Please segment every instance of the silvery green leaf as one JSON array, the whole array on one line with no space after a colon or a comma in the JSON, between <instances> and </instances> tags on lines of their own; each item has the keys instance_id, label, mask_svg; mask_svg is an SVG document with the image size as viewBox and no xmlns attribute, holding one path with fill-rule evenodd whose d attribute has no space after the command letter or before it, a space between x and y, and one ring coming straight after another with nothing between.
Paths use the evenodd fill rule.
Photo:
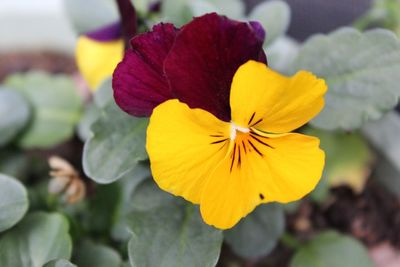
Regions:
<instances>
[{"instance_id":1,"label":"silvery green leaf","mask_svg":"<svg viewBox=\"0 0 400 267\"><path fill-rule=\"evenodd\" d=\"M387 160L383 159L381 159L378 163L374 171L374 178L389 191L396 195L399 199L400 197L400 171L392 164Z\"/></svg>"},{"instance_id":2,"label":"silvery green leaf","mask_svg":"<svg viewBox=\"0 0 400 267\"><path fill-rule=\"evenodd\" d=\"M398 135L400 132L400 114L396 112L389 112L379 120L372 122L368 123L362 128L362 132L375 148L380 151L380 152L400 173L400 140Z\"/></svg>"},{"instance_id":3,"label":"silvery green leaf","mask_svg":"<svg viewBox=\"0 0 400 267\"><path fill-rule=\"evenodd\" d=\"M29 104L26 100L21 93L1 87L0 88L0 147L6 144L14 138L26 125L29 120L30 116L30 109Z\"/></svg>"},{"instance_id":4,"label":"silvery green leaf","mask_svg":"<svg viewBox=\"0 0 400 267\"><path fill-rule=\"evenodd\" d=\"M266 39L265 44L267 45L271 44L279 37L285 34L289 26L291 13L289 5L285 2L280 0L272 0L263 2L255 7L251 12L248 17L249 20L254 20L260 22L264 28L266 32Z\"/></svg>"},{"instance_id":5,"label":"silvery green leaf","mask_svg":"<svg viewBox=\"0 0 400 267\"><path fill-rule=\"evenodd\" d=\"M68 233L69 229L68 220L60 214L54 213L35 212L26 216L17 226L6 232L0 238L0 266L25 267L40 267L52 260L61 258L66 259L70 258L72 247L71 239Z\"/></svg>"},{"instance_id":6,"label":"silvery green leaf","mask_svg":"<svg viewBox=\"0 0 400 267\"><path fill-rule=\"evenodd\" d=\"M77 0L64 0L63 3L68 16L77 33L80 34L95 30L108 24L115 22L119 20L119 16L117 8L115 1L111 0L83 0L85 1ZM94 8L97 12L92 12Z\"/></svg>"},{"instance_id":7,"label":"silvery green leaf","mask_svg":"<svg viewBox=\"0 0 400 267\"><path fill-rule=\"evenodd\" d=\"M163 21L172 23L179 27L191 20L193 16L189 6L189 1L191 0L163 0L161 8L161 14L163 18Z\"/></svg>"},{"instance_id":8,"label":"silvery green leaf","mask_svg":"<svg viewBox=\"0 0 400 267\"><path fill-rule=\"evenodd\" d=\"M1 232L10 228L23 218L28 208L29 203L28 201L27 192L24 186L17 180L6 175L0 174L0 232Z\"/></svg>"},{"instance_id":9,"label":"silvery green leaf","mask_svg":"<svg viewBox=\"0 0 400 267\"><path fill-rule=\"evenodd\" d=\"M74 129L80 118L81 114L82 102L77 92L72 78L64 75L52 75L41 72L27 72L29 73L11 75L6 79L5 84L10 88L22 93L29 102L32 108L33 118L28 126L17 140L19 145L24 148L48 148L61 143L73 136Z\"/></svg>"},{"instance_id":10,"label":"silvery green leaf","mask_svg":"<svg viewBox=\"0 0 400 267\"><path fill-rule=\"evenodd\" d=\"M225 240L231 247L235 253L242 257L249 258L256 258L267 254L273 250L284 231L285 223L284 213L282 208L283 207L277 204L266 204L258 207L249 215L241 220L239 224L232 229L225 232Z\"/></svg>"},{"instance_id":11,"label":"silvery green leaf","mask_svg":"<svg viewBox=\"0 0 400 267\"><path fill-rule=\"evenodd\" d=\"M210 3L217 8L215 9L218 10L220 15L225 15L232 19L241 19L244 17L245 11L245 2L242 0L228 0L230 1L224 0L205 0Z\"/></svg>"},{"instance_id":12,"label":"silvery green leaf","mask_svg":"<svg viewBox=\"0 0 400 267\"><path fill-rule=\"evenodd\" d=\"M99 183L110 183L119 179L133 169L138 162L147 158L147 154L145 149L146 131L148 120L144 118L139 118L131 116L122 111L112 102L101 110L98 120L92 125L91 130L92 134L85 144L83 155L83 165L86 175Z\"/></svg>"},{"instance_id":13,"label":"silvery green leaf","mask_svg":"<svg viewBox=\"0 0 400 267\"><path fill-rule=\"evenodd\" d=\"M311 71L316 75L325 79L328 85L329 89L325 97L325 106L322 112L311 123L316 127L329 130L338 129L351 130L359 128L368 121L377 119L396 106L400 95L400 85L398 81L398 75L400 71L400 41L393 33L387 30L379 29L372 30L362 33L352 28L342 28L327 35L317 35L308 39L300 50L298 56L293 65L293 71L303 69Z\"/></svg>"},{"instance_id":14,"label":"silvery green leaf","mask_svg":"<svg viewBox=\"0 0 400 267\"><path fill-rule=\"evenodd\" d=\"M221 13L216 6L209 1L201 0L191 0L193 1L189 1L188 4L190 10L193 15L194 16L198 17L208 13L216 12L217 13Z\"/></svg>"},{"instance_id":15,"label":"silvery green leaf","mask_svg":"<svg viewBox=\"0 0 400 267\"><path fill-rule=\"evenodd\" d=\"M85 240L82 244L78 246L74 253L73 259L76 264L80 267L118 267L122 264L122 260L120 255L115 250L110 247L103 245L94 243L90 241Z\"/></svg>"},{"instance_id":16,"label":"silvery green leaf","mask_svg":"<svg viewBox=\"0 0 400 267\"><path fill-rule=\"evenodd\" d=\"M131 213L129 218L130 222L129 225L133 236L129 242L128 252L132 267L140 267L144 266L151 267L184 267L188 266L195 267L212 267L216 265L219 257L222 240L222 232L205 224L200 215L198 208L184 201L161 191L151 180L147 180L136 189L137 193L133 195L132 203L136 203L135 208Z\"/></svg>"},{"instance_id":17,"label":"silvery green leaf","mask_svg":"<svg viewBox=\"0 0 400 267\"><path fill-rule=\"evenodd\" d=\"M295 40L291 38L286 36L282 36L274 41L273 43L265 48L266 55L268 55L268 66L277 71L288 74L290 69L291 65L297 56L299 49L299 44Z\"/></svg>"},{"instance_id":18,"label":"silvery green leaf","mask_svg":"<svg viewBox=\"0 0 400 267\"><path fill-rule=\"evenodd\" d=\"M112 101L114 101L113 96L112 82L112 78L107 78L109 79L106 79L101 83L99 87L94 94L94 102L99 108L103 108Z\"/></svg>"},{"instance_id":19,"label":"silvery green leaf","mask_svg":"<svg viewBox=\"0 0 400 267\"><path fill-rule=\"evenodd\" d=\"M59 260L53 260L44 265L43 267L77 267L77 266L66 260L62 259L57 259Z\"/></svg>"},{"instance_id":20,"label":"silvery green leaf","mask_svg":"<svg viewBox=\"0 0 400 267\"><path fill-rule=\"evenodd\" d=\"M368 251L360 242L353 238L331 231L321 233L307 244L301 247L296 253L292 259L290 267L373 267L374 265L368 255Z\"/></svg>"}]
</instances>

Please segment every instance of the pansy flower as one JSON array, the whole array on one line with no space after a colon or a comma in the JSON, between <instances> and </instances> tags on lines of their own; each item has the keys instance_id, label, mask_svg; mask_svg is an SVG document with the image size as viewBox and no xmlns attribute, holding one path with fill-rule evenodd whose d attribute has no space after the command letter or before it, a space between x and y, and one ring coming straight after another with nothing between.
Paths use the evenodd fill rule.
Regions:
<instances>
[{"instance_id":1,"label":"pansy flower","mask_svg":"<svg viewBox=\"0 0 400 267\"><path fill-rule=\"evenodd\" d=\"M207 14L192 21L179 29L170 24L160 24L155 26L152 31L133 38L131 42L132 49L127 51L123 60L115 70L113 78L114 97L118 105L125 111L135 116L151 116L147 132L147 150L149 155L153 177L161 189L200 205L200 211L205 222L221 229L230 228L260 204L275 201L284 203L300 199L314 188L320 179L324 163L324 152L319 149L319 139L312 137L290 132L302 126L319 113L324 104L323 96L327 89L324 81L305 71L301 71L291 77L286 77L268 68L262 46L265 34L260 24L234 21L216 14Z\"/></svg>"},{"instance_id":2,"label":"pansy flower","mask_svg":"<svg viewBox=\"0 0 400 267\"><path fill-rule=\"evenodd\" d=\"M90 89L94 91L102 83L104 79L111 76L117 64L122 60L125 48L125 43L136 34L136 12L130 0L117 0L117 4L120 12L120 21L109 24L79 36L76 47L76 61L78 69L87 83Z\"/></svg>"}]
</instances>

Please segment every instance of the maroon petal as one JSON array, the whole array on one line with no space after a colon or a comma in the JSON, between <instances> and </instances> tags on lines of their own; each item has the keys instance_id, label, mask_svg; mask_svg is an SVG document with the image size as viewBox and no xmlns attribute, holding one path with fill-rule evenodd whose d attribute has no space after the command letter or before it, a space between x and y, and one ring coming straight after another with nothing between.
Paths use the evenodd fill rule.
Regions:
<instances>
[{"instance_id":1,"label":"maroon petal","mask_svg":"<svg viewBox=\"0 0 400 267\"><path fill-rule=\"evenodd\" d=\"M159 24L154 26L152 31L135 37L131 41L132 48L127 51L121 63L119 63L113 75L113 81L114 97L116 102L123 110L132 115L137 116L149 116L154 108L159 104L173 97L163 70L163 63L174 42L178 30L171 24Z\"/></svg>"},{"instance_id":2,"label":"maroon petal","mask_svg":"<svg viewBox=\"0 0 400 267\"><path fill-rule=\"evenodd\" d=\"M165 72L170 83L171 88L178 99L193 108L201 108L210 112L222 120L230 121L230 109L229 100L231 81L237 69L249 60L256 60L265 62L265 55L262 48L264 33L258 24L234 21L222 16L213 13L196 18L191 22L183 27L176 38L175 43L166 59L164 64Z\"/></svg>"}]
</instances>

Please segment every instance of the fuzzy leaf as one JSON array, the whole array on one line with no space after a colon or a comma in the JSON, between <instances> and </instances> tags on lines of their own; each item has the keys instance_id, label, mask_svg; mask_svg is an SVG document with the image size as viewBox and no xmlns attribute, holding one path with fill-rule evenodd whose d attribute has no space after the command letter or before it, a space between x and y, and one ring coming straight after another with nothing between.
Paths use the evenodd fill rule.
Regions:
<instances>
[{"instance_id":1,"label":"fuzzy leaf","mask_svg":"<svg viewBox=\"0 0 400 267\"><path fill-rule=\"evenodd\" d=\"M285 224L284 212L281 206L276 204L269 204L260 206L248 216L242 220L239 224L232 229L225 232L225 240L239 256L247 258L256 258L267 254L272 251L276 245L284 230Z\"/></svg>"},{"instance_id":2,"label":"fuzzy leaf","mask_svg":"<svg viewBox=\"0 0 400 267\"><path fill-rule=\"evenodd\" d=\"M25 214L28 208L29 203L28 201L27 192L24 186L17 180L5 175L0 174L0 232L8 229L15 225L19 221L20 221Z\"/></svg>"},{"instance_id":3,"label":"fuzzy leaf","mask_svg":"<svg viewBox=\"0 0 400 267\"><path fill-rule=\"evenodd\" d=\"M260 22L264 28L267 34L266 36L265 45L271 44L279 37L285 34L289 26L291 13L289 5L285 2L280 0L272 0L274 1L263 2L255 7L251 12L247 20L254 20Z\"/></svg>"},{"instance_id":4,"label":"fuzzy leaf","mask_svg":"<svg viewBox=\"0 0 400 267\"><path fill-rule=\"evenodd\" d=\"M66 260L62 259L57 259L59 260L53 260L44 265L43 267L77 267L77 266Z\"/></svg>"},{"instance_id":5,"label":"fuzzy leaf","mask_svg":"<svg viewBox=\"0 0 400 267\"><path fill-rule=\"evenodd\" d=\"M320 234L312 240L306 245L301 247L294 256L289 267L368 267L373 267L374 265L369 258L366 248L358 241L351 237L342 235L332 231L328 231Z\"/></svg>"},{"instance_id":6,"label":"fuzzy leaf","mask_svg":"<svg viewBox=\"0 0 400 267\"><path fill-rule=\"evenodd\" d=\"M400 85L397 80L400 72L400 41L393 33L387 30L379 29L372 30L362 33L352 28L343 28L326 35L317 35L306 41L293 65L293 71L303 69L308 70L325 79L329 88L325 98L326 102L324 109L312 122L314 126L328 130L337 129L351 130L359 128L367 121L378 119L385 113L396 106L400 95Z\"/></svg>"},{"instance_id":7,"label":"fuzzy leaf","mask_svg":"<svg viewBox=\"0 0 400 267\"><path fill-rule=\"evenodd\" d=\"M83 267L118 267L122 264L122 260L120 255L113 249L109 247L88 241L84 241L75 251L74 256L74 261L78 266Z\"/></svg>"},{"instance_id":8,"label":"fuzzy leaf","mask_svg":"<svg viewBox=\"0 0 400 267\"><path fill-rule=\"evenodd\" d=\"M219 257L220 249L222 242L222 232L207 225L203 222L198 210L196 207L180 199L173 197L157 188L151 180L147 180L137 188L137 192L132 199L132 203L136 203L135 208L130 215L130 228L133 233L129 245L128 251L131 264L134 267L139 267L143 266L152 267L210 267L215 266Z\"/></svg>"},{"instance_id":9,"label":"fuzzy leaf","mask_svg":"<svg viewBox=\"0 0 400 267\"><path fill-rule=\"evenodd\" d=\"M18 92L0 87L0 147L6 144L14 138L26 125L30 117L30 111L29 104L22 95Z\"/></svg>"},{"instance_id":10,"label":"fuzzy leaf","mask_svg":"<svg viewBox=\"0 0 400 267\"><path fill-rule=\"evenodd\" d=\"M109 103L101 112L99 119L92 125L91 130L92 134L85 144L83 156L83 165L86 175L99 183L110 183L119 179L132 170L138 162L147 158L147 154L145 149L146 131L148 120L144 118L138 118L130 116L119 109L114 103Z\"/></svg>"},{"instance_id":11,"label":"fuzzy leaf","mask_svg":"<svg viewBox=\"0 0 400 267\"><path fill-rule=\"evenodd\" d=\"M48 262L55 259L69 259L71 254L72 246L71 239L68 233L69 229L68 220L61 215L56 213L35 212L26 216L22 222L12 229L0 237L0 266L37 267L41 267Z\"/></svg>"},{"instance_id":12,"label":"fuzzy leaf","mask_svg":"<svg viewBox=\"0 0 400 267\"><path fill-rule=\"evenodd\" d=\"M24 148L48 148L61 143L73 136L74 129L80 118L82 105L81 100L76 91L74 83L70 77L61 75L54 76L40 72L31 72L24 74L15 74L6 79L5 84L10 88L14 89L23 94L32 106L33 118L29 125L18 140L18 144Z\"/></svg>"}]
</instances>

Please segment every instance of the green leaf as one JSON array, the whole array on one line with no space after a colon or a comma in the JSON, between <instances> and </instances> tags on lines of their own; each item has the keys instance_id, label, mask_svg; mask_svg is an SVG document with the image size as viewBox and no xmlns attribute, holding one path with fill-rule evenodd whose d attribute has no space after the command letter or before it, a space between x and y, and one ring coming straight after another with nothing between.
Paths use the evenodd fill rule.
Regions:
<instances>
[{"instance_id":1,"label":"green leaf","mask_svg":"<svg viewBox=\"0 0 400 267\"><path fill-rule=\"evenodd\" d=\"M375 170L374 171L374 178L389 191L396 195L399 199L400 197L400 171L388 161L384 159L383 160L381 159L379 163L377 165Z\"/></svg>"},{"instance_id":2,"label":"green leaf","mask_svg":"<svg viewBox=\"0 0 400 267\"><path fill-rule=\"evenodd\" d=\"M113 249L104 245L96 244L92 242L88 241L84 241L81 245L76 248L74 255L74 262L80 267L118 267L122 264L122 260L120 255Z\"/></svg>"},{"instance_id":3,"label":"green leaf","mask_svg":"<svg viewBox=\"0 0 400 267\"><path fill-rule=\"evenodd\" d=\"M84 113L78 125L77 131L80 139L85 142L92 135L91 128L92 124L99 118L99 114L101 113L101 109L105 108L113 99L112 92L112 79L106 79L97 89L94 94L93 102L86 106Z\"/></svg>"},{"instance_id":4,"label":"green leaf","mask_svg":"<svg viewBox=\"0 0 400 267\"><path fill-rule=\"evenodd\" d=\"M284 231L285 223L284 213L282 208L283 207L277 204L269 204L260 206L232 229L225 232L225 240L232 248L235 253L244 258L256 258L268 254L273 250Z\"/></svg>"},{"instance_id":5,"label":"green leaf","mask_svg":"<svg viewBox=\"0 0 400 267\"><path fill-rule=\"evenodd\" d=\"M83 165L86 175L99 183L110 183L119 179L133 169L138 162L147 158L147 154L145 149L146 129L149 119L132 117L119 109L114 103L111 103L102 110L99 118L92 126L91 130L93 134L85 143L83 158Z\"/></svg>"},{"instance_id":6,"label":"green leaf","mask_svg":"<svg viewBox=\"0 0 400 267\"><path fill-rule=\"evenodd\" d=\"M87 0L83 1L79 0L63 0L64 7L71 22L75 30L79 34L81 34L98 29L99 28L115 22L120 19L115 1L111 0ZM95 7L96 12L92 12Z\"/></svg>"},{"instance_id":7,"label":"green leaf","mask_svg":"<svg viewBox=\"0 0 400 267\"><path fill-rule=\"evenodd\" d=\"M95 93L94 94L94 102L98 108L103 108L107 106L111 101L114 101L113 97L112 80L111 78L104 80L97 89Z\"/></svg>"},{"instance_id":8,"label":"green leaf","mask_svg":"<svg viewBox=\"0 0 400 267\"><path fill-rule=\"evenodd\" d=\"M90 104L86 106L83 114L77 128L77 133L80 139L84 142L88 140L92 134L91 129L92 124L98 119L99 115L101 112L99 108L93 103L90 103Z\"/></svg>"},{"instance_id":9,"label":"green leaf","mask_svg":"<svg viewBox=\"0 0 400 267\"><path fill-rule=\"evenodd\" d=\"M19 92L14 91L6 89L0 87L0 147L6 144L14 138L26 125L30 117L30 110L28 102L24 98Z\"/></svg>"},{"instance_id":10,"label":"green leaf","mask_svg":"<svg viewBox=\"0 0 400 267\"><path fill-rule=\"evenodd\" d=\"M188 5L188 0L163 0L161 8L161 14L163 18L163 21L172 23L179 27L186 23L192 19L192 13L189 6Z\"/></svg>"},{"instance_id":11,"label":"green leaf","mask_svg":"<svg viewBox=\"0 0 400 267\"><path fill-rule=\"evenodd\" d=\"M296 57L297 57L300 45L299 46L298 42L291 38L286 36L284 36L275 40L272 44L265 48L266 55L268 55L268 65L269 67L282 73L288 74L292 64Z\"/></svg>"},{"instance_id":12,"label":"green leaf","mask_svg":"<svg viewBox=\"0 0 400 267\"><path fill-rule=\"evenodd\" d=\"M245 6L243 0L232 0L228 1L224 0L192 0L188 2L188 4L193 12L193 16L199 16L203 15L207 13L215 12L221 15L225 15L232 19L243 19L245 11Z\"/></svg>"},{"instance_id":13,"label":"green leaf","mask_svg":"<svg viewBox=\"0 0 400 267\"><path fill-rule=\"evenodd\" d=\"M352 28L342 28L328 35L317 35L306 41L293 65L293 70L305 69L326 80L329 89L325 97L325 107L318 117L311 122L315 126L327 130L338 129L351 130L359 128L367 121L378 119L386 112L396 106L400 93L400 85L397 80L400 72L400 41L393 33L387 30L379 29L372 30L362 33Z\"/></svg>"},{"instance_id":14,"label":"green leaf","mask_svg":"<svg viewBox=\"0 0 400 267\"><path fill-rule=\"evenodd\" d=\"M244 17L245 11L245 5L244 1L240 0L228 0L230 1L222 0L206 0L215 6L221 15L225 15L232 19L241 19Z\"/></svg>"},{"instance_id":15,"label":"green leaf","mask_svg":"<svg viewBox=\"0 0 400 267\"><path fill-rule=\"evenodd\" d=\"M88 215L88 223L87 227L92 232L98 233L100 234L109 232L117 219L122 196L122 189L120 184L116 183L105 185L97 185L93 197L88 200L88 207L90 211L87 215Z\"/></svg>"},{"instance_id":16,"label":"green leaf","mask_svg":"<svg viewBox=\"0 0 400 267\"><path fill-rule=\"evenodd\" d=\"M395 112L390 112L380 119L380 120L366 124L362 129L362 131L365 136L380 153L400 172L400 142L398 134L400 131L400 115Z\"/></svg>"},{"instance_id":17,"label":"green leaf","mask_svg":"<svg viewBox=\"0 0 400 267\"><path fill-rule=\"evenodd\" d=\"M130 241L128 249L130 261L133 267L139 267L143 266L152 267L184 267L188 266L195 267L202 267L215 266L218 260L222 241L222 232L207 225L203 222L198 210L196 207L180 199L161 191L157 187L151 180L147 180L137 188L132 201L135 205L135 210L130 213L130 226L133 233Z\"/></svg>"},{"instance_id":18,"label":"green leaf","mask_svg":"<svg viewBox=\"0 0 400 267\"><path fill-rule=\"evenodd\" d=\"M68 221L62 215L55 213L36 212L28 215L15 227L0 237L0 266L37 267L41 267L48 262L55 259L69 259L71 254L72 246L70 237L68 233L69 228Z\"/></svg>"},{"instance_id":19,"label":"green leaf","mask_svg":"<svg viewBox=\"0 0 400 267\"><path fill-rule=\"evenodd\" d=\"M247 20L254 20L260 22L264 28L266 32L266 38L265 45L272 44L276 39L285 34L289 26L291 14L289 5L286 2L278 0L272 0L274 1L263 2L255 7L251 12Z\"/></svg>"},{"instance_id":20,"label":"green leaf","mask_svg":"<svg viewBox=\"0 0 400 267\"><path fill-rule=\"evenodd\" d=\"M24 186L17 180L6 175L0 174L0 232L8 229L15 225L19 221L20 221L25 214L28 208L29 203L28 202L27 192Z\"/></svg>"},{"instance_id":21,"label":"green leaf","mask_svg":"<svg viewBox=\"0 0 400 267\"><path fill-rule=\"evenodd\" d=\"M118 211L118 215L117 222L114 226L112 230L112 235L113 239L118 241L125 242L129 240L130 236L130 232L127 226L127 217L135 208L132 202L132 198L136 191L136 188L146 179L151 178L150 166L145 162L137 165L136 167L117 182L122 189L120 206Z\"/></svg>"},{"instance_id":22,"label":"green leaf","mask_svg":"<svg viewBox=\"0 0 400 267\"><path fill-rule=\"evenodd\" d=\"M44 265L43 267L77 267L77 266L66 260L62 259L57 259L59 260L53 260Z\"/></svg>"},{"instance_id":23,"label":"green leaf","mask_svg":"<svg viewBox=\"0 0 400 267\"><path fill-rule=\"evenodd\" d=\"M80 118L82 105L81 100L76 91L74 83L70 77L61 75L52 76L48 74L40 72L32 72L24 74L15 74L6 79L5 84L9 87L22 93L31 104L34 118L18 140L18 144L24 148L48 148L61 143L73 136L74 128Z\"/></svg>"},{"instance_id":24,"label":"green leaf","mask_svg":"<svg viewBox=\"0 0 400 267\"><path fill-rule=\"evenodd\" d=\"M30 166L31 161L30 156L26 153L17 149L13 148L7 149L1 149L0 154L0 173L2 173L14 177L18 177L18 180L23 181L27 179L30 172Z\"/></svg>"},{"instance_id":25,"label":"green leaf","mask_svg":"<svg viewBox=\"0 0 400 267\"><path fill-rule=\"evenodd\" d=\"M366 141L363 136L358 133L331 132L310 128L306 128L304 131L305 134L318 137L320 140L320 146L325 151L326 157L326 162L324 170L324 182L326 187L333 187L342 185L346 185L352 188L355 192L360 193L363 189L371 171L372 154ZM321 198L317 200L324 200L324 197Z\"/></svg>"},{"instance_id":26,"label":"green leaf","mask_svg":"<svg viewBox=\"0 0 400 267\"><path fill-rule=\"evenodd\" d=\"M306 245L301 247L294 256L289 267L365 267L373 267L374 265L369 258L366 248L357 240L351 237L342 235L332 231L322 233L317 236Z\"/></svg>"}]
</instances>

